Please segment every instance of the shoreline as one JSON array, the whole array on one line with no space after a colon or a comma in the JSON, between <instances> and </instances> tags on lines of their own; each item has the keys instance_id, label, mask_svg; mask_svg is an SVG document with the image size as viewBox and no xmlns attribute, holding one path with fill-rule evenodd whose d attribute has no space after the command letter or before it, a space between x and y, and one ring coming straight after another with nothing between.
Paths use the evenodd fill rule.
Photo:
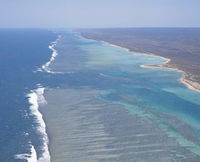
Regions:
<instances>
[{"instance_id":1,"label":"shoreline","mask_svg":"<svg viewBox=\"0 0 200 162\"><path fill-rule=\"evenodd\" d=\"M187 79L186 78L187 73L186 72L174 67L170 67L170 63L171 59L161 56L153 54L154 53L144 53L140 52L132 51L130 49L116 45L114 45L108 42L104 41L102 41L102 42L115 47L121 48L129 52L133 52L144 55L152 56L161 58L165 60L167 60L161 64L145 64L140 66L143 68L165 68L177 71L178 72L182 72L183 74L182 76L178 81L185 85L186 87L194 91L199 92L200 92L200 84Z\"/></svg>"},{"instance_id":2,"label":"shoreline","mask_svg":"<svg viewBox=\"0 0 200 162\"><path fill-rule=\"evenodd\" d=\"M166 61L161 64L155 65L140 65L145 67L142 68L169 68L175 70L177 70L173 68L168 67L164 67L165 65L166 64L170 62L171 60L167 58L164 58L164 57L152 54L145 53L141 53L141 54L149 56L159 57L162 58ZM44 98L47 98L47 102L51 104L50 102L54 102L53 101L52 97L53 98L55 97L56 93L51 93L45 92L45 90L47 90L48 92L49 89L44 89L44 93ZM50 155L51 155L53 154L50 146L52 143L51 138L50 127L49 129L47 124L46 131L49 140L48 145L48 147ZM45 112L47 109L41 110L42 109L38 110L43 114L43 119L46 124L50 123L49 122L48 120L55 119L47 116L46 120L45 117ZM112 46L119 48L123 48L123 49L128 51L129 52L133 52L135 51L130 51L129 49L115 45L109 43L104 41L99 41L91 39L90 40L98 42L101 42L105 44L105 43ZM62 89L58 89L55 91L65 93L64 89L60 88ZM63 97L61 96L68 96L66 95L60 95L60 93L59 92L57 97L59 98L59 99ZM64 106L65 104L64 102L67 101L65 97L63 100L63 102ZM74 114L77 114L75 113L71 115L69 115L69 117L73 117ZM69 98L68 100L71 102L73 101ZM69 93L69 91L68 89L66 93ZM76 115L75 117L71 119L76 119ZM54 160L54 156L52 156L51 156L51 160L52 158L53 157ZM57 99L56 102L60 103ZM68 136L69 137L71 137L70 133ZM183 76L179 79L181 79L185 76ZM55 122L57 123L53 122L53 123L57 124L59 123ZM51 113L54 115L55 115L55 113ZM59 117L57 117L60 119L63 119ZM134 53L138 53L138 54L140 53L136 52ZM81 103L81 107L83 106ZM68 110L70 110L69 112L72 110L70 109ZM50 111L48 110L48 114ZM48 125L52 126L51 124ZM50 95L53 94L53 96ZM47 97L51 96L50 97L50 98ZM63 115L62 112L61 115ZM90 116L89 119L91 119ZM73 126L73 124L70 125ZM92 149L94 149L93 146ZM179 70L177 69L179 71L181 70ZM74 120L76 121L78 120ZM53 137L55 137L54 135ZM156 67L153 67L154 66ZM62 97L59 97L60 96ZM44 107L45 109L45 106ZM52 107L53 109L53 106ZM82 109L81 110L82 112Z\"/></svg>"},{"instance_id":3,"label":"shoreline","mask_svg":"<svg viewBox=\"0 0 200 162\"><path fill-rule=\"evenodd\" d=\"M86 39L98 42L102 42L101 43L115 47L120 48L128 52L132 52L143 55L158 57L163 59L166 60L166 61L161 64L148 64L144 65L146 64L140 66L140 67L145 68L165 68L177 71L178 72L182 72L183 74L182 76L178 81L183 84L189 89L197 92L200 92L200 84L196 82L190 80L185 77L187 77L187 73L186 72L174 67L170 66L170 63L171 59L161 56L151 53L145 53L141 52L133 51L129 49L128 48L113 44L109 42L105 41L101 41L101 40L99 41L94 39L88 38L87 38L81 34L80 36Z\"/></svg>"}]
</instances>

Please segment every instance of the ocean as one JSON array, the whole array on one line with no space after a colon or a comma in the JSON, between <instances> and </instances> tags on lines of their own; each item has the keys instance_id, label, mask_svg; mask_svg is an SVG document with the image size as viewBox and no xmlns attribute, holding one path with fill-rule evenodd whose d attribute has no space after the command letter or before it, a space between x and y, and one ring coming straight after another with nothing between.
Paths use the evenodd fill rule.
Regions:
<instances>
[{"instance_id":1,"label":"ocean","mask_svg":"<svg viewBox=\"0 0 200 162\"><path fill-rule=\"evenodd\" d=\"M54 161L69 161L87 161L91 159L95 161L131 161L135 158L150 158L160 156L160 160L166 158L180 160L185 159L200 160L200 93L190 90L178 80L183 76L183 73L172 69L156 68L143 68L142 65L149 64L157 64L164 63L166 60L160 57L144 55L129 51L125 49L102 42L86 39L80 36L80 34L67 30L54 31L41 29L0 29L0 75L0 88L1 92L0 103L0 153L0 161L8 162L17 161L43 162ZM134 154L133 145L129 146L133 149L127 154L122 138L130 134L131 135L139 133L139 137L147 136L140 144L145 146L146 155L139 157ZM156 143L155 138L148 139L149 135L154 132L159 132L155 135L161 139L156 147L155 151L150 152L154 144L148 143L148 147L151 144L151 148L147 149L145 141ZM145 123L145 128L149 131L139 130L139 127L131 128L135 121L142 121L138 124ZM111 139L99 149L100 145L103 140L96 139L98 134ZM94 135L99 147L85 149L79 148L86 148L91 144L90 140L94 140ZM169 146L164 147L162 143L166 138L175 141ZM87 130L90 126L95 126L96 122L99 129L93 127L91 131L79 133L79 129ZM113 139L121 142L119 146L111 145ZM79 117L84 117L85 125L80 125ZM71 135L76 139L73 144L69 142ZM108 109L112 118L107 118L105 113ZM86 115L90 110L91 105L94 110L90 115ZM74 110L78 110L79 115L74 112L70 114ZM82 141L83 143L76 144L76 141ZM60 113L65 116L55 116ZM123 129L124 134L118 130ZM87 140L84 138L80 135L85 135ZM68 148L67 144L74 147ZM119 116L119 122L115 122ZM60 149L67 147L68 150ZM161 157L160 151L164 152ZM78 107L80 101L82 106ZM76 157L78 154L84 156ZM65 136L65 132L70 133ZM119 149L124 150L119 153ZM67 152L71 153L70 157ZM130 139L130 143L134 141Z\"/></svg>"},{"instance_id":2,"label":"ocean","mask_svg":"<svg viewBox=\"0 0 200 162\"><path fill-rule=\"evenodd\" d=\"M41 154L43 140L41 135L37 130L38 124L36 120L36 116L32 112L30 108L30 104L28 100L28 94L30 94L33 89L37 88L37 84L44 84L45 77L49 77L43 73L36 73L35 71L51 58L52 51L47 47L56 39L57 35L48 30L32 29L0 29L0 75L1 73L0 82L0 89L1 93L0 102L0 145L0 161L4 162L17 161L24 161L22 160L17 160L16 156L23 159L27 159L31 152L30 152L33 145L39 157Z\"/></svg>"}]
</instances>

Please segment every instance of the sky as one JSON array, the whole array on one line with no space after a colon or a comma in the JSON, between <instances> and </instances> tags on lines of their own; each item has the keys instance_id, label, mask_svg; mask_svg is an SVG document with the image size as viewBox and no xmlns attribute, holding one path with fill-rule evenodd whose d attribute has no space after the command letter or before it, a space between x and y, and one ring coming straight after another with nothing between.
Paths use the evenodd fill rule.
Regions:
<instances>
[{"instance_id":1,"label":"sky","mask_svg":"<svg viewBox=\"0 0 200 162\"><path fill-rule=\"evenodd\" d=\"M200 27L200 0L0 0L0 28L13 28L17 27L22 28L30 27L49 28L72 27L81 28L112 27Z\"/></svg>"}]
</instances>

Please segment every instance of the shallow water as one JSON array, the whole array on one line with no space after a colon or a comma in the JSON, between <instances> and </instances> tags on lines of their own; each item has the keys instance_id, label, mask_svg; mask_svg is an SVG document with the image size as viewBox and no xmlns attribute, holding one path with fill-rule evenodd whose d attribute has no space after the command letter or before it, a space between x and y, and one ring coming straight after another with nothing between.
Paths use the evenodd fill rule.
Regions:
<instances>
[{"instance_id":1,"label":"shallow water","mask_svg":"<svg viewBox=\"0 0 200 162\"><path fill-rule=\"evenodd\" d=\"M101 90L101 93L94 96L100 100L125 106L129 113L133 115L136 115L147 121L153 120L169 137L173 137L181 146L194 153L200 155L200 136L199 132L200 128L200 93L190 90L178 81L183 74L174 70L161 68L142 68L141 65L146 64L159 64L167 61L160 57L144 55L132 52L100 42L85 39L81 37L76 33L69 32L59 33L62 35L60 40L55 47L59 54L49 67L53 71L65 72L60 78L63 82L61 85L62 89L67 88L84 89L84 87L89 87L94 90Z\"/></svg>"}]
</instances>

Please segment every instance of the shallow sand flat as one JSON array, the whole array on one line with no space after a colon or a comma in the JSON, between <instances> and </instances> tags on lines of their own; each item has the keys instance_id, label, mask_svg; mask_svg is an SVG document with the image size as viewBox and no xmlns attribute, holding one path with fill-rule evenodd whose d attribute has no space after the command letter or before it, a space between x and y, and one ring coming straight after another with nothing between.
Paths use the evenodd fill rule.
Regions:
<instances>
[{"instance_id":1,"label":"shallow sand flat","mask_svg":"<svg viewBox=\"0 0 200 162\"><path fill-rule=\"evenodd\" d=\"M145 120L135 115L130 115L124 107L120 105L108 102L105 102L94 97L101 92L89 88L79 90L77 89L50 89L45 91L45 97L48 104L40 108L44 116L47 126L48 133L50 140L50 144L51 162L81 162L85 161L89 162L98 161L124 161L128 162L137 161L153 162L183 161L191 161L189 162L198 161L200 157L180 146L174 138L170 137L162 130L161 130L153 120Z\"/></svg>"},{"instance_id":2,"label":"shallow sand flat","mask_svg":"<svg viewBox=\"0 0 200 162\"><path fill-rule=\"evenodd\" d=\"M140 53L144 53L152 55L152 54L170 59L170 61L166 64L162 65L162 67L177 69L185 72L184 80L181 80L187 87L193 90L200 91L200 73L199 71L200 67L199 60L200 62L200 57L199 53L200 49L200 28L120 28L112 29L107 28L102 29L78 29L74 31L82 32L81 33L85 38L92 39L99 41L103 41L107 42L116 46L120 46L134 52L134 51Z\"/></svg>"}]
</instances>

